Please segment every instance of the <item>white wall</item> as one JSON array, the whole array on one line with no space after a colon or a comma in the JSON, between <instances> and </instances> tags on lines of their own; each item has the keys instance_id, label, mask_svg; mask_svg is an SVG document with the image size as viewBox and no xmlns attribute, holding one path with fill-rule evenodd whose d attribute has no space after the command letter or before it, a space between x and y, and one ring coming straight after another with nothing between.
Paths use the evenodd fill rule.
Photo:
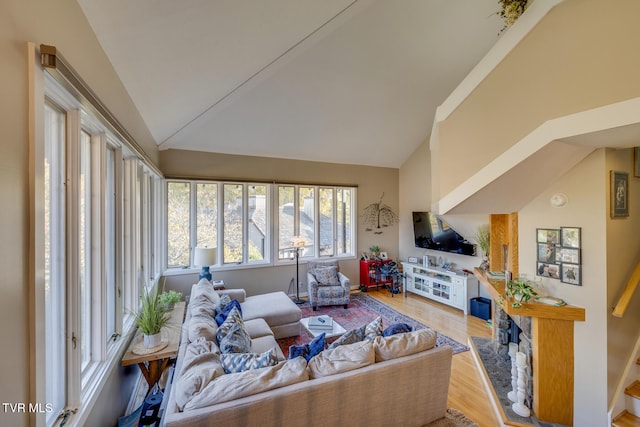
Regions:
<instances>
[{"instance_id":1,"label":"white wall","mask_svg":"<svg viewBox=\"0 0 640 427\"><path fill-rule=\"evenodd\" d=\"M607 350L605 345L607 338L607 317L606 302L607 274L606 195L608 178L606 172L606 150L598 150L589 156L530 203L518 213L519 229L519 273L535 276L536 260L536 228L559 228L563 226L580 227L582 232L582 286L569 285L553 279L543 278L544 293L564 299L568 304L583 307L586 311L586 321L574 323L574 426L604 426L607 422ZM549 202L550 197L557 192L566 194L570 202L563 208L552 208Z\"/></svg>"}]
</instances>

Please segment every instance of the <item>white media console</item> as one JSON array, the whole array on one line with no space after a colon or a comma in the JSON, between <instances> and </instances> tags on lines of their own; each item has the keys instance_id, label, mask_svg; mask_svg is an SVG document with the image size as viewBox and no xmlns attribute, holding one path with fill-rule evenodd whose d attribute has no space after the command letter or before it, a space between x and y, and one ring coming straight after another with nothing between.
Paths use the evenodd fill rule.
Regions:
<instances>
[{"instance_id":1,"label":"white media console","mask_svg":"<svg viewBox=\"0 0 640 427\"><path fill-rule=\"evenodd\" d=\"M479 287L477 279L472 275L468 275L460 271L451 270L435 267L428 267L418 264L402 262L405 279L405 290L462 310L466 316L470 310L470 299L478 297Z\"/></svg>"}]
</instances>

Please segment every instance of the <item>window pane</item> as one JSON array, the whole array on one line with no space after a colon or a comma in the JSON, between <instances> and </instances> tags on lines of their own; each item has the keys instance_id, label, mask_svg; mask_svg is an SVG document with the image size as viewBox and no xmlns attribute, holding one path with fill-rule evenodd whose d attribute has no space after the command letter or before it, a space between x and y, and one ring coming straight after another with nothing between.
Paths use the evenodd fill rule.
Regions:
<instances>
[{"instance_id":1,"label":"window pane","mask_svg":"<svg viewBox=\"0 0 640 427\"><path fill-rule=\"evenodd\" d=\"M315 256L315 212L314 187L299 187L299 235L305 239L305 245L304 250L299 254L303 257L311 257Z\"/></svg>"},{"instance_id":2,"label":"window pane","mask_svg":"<svg viewBox=\"0 0 640 427\"><path fill-rule=\"evenodd\" d=\"M197 234L197 242L196 246L201 247L217 247L217 220L218 216L217 207L217 184L198 183L196 186L196 206L197 216L196 220Z\"/></svg>"},{"instance_id":3,"label":"window pane","mask_svg":"<svg viewBox=\"0 0 640 427\"><path fill-rule=\"evenodd\" d=\"M80 150L79 213L79 276L80 298L81 344L81 371L85 369L91 360L91 239L91 150L90 135L81 131Z\"/></svg>"},{"instance_id":4,"label":"window pane","mask_svg":"<svg viewBox=\"0 0 640 427\"><path fill-rule=\"evenodd\" d=\"M224 256L223 263L243 263L243 185L239 184L224 184Z\"/></svg>"},{"instance_id":5,"label":"window pane","mask_svg":"<svg viewBox=\"0 0 640 427\"><path fill-rule=\"evenodd\" d=\"M264 185L248 185L248 232L249 262L254 261L261 261L265 259L266 253L267 234L268 228L268 213L266 209L267 205L266 201L267 193L267 187Z\"/></svg>"},{"instance_id":6,"label":"window pane","mask_svg":"<svg viewBox=\"0 0 640 427\"><path fill-rule=\"evenodd\" d=\"M167 187L167 261L168 267L190 266L190 184L187 182L168 182Z\"/></svg>"},{"instance_id":7,"label":"window pane","mask_svg":"<svg viewBox=\"0 0 640 427\"><path fill-rule=\"evenodd\" d=\"M291 240L295 233L294 208L294 186L279 186L278 189L279 226L278 255L279 259L288 259L292 257Z\"/></svg>"},{"instance_id":8,"label":"window pane","mask_svg":"<svg viewBox=\"0 0 640 427\"><path fill-rule=\"evenodd\" d=\"M105 265L106 287L106 338L109 339L116 330L116 305L115 256L115 185L115 153L113 149L107 149L106 155L105 212Z\"/></svg>"},{"instance_id":9,"label":"window pane","mask_svg":"<svg viewBox=\"0 0 640 427\"><path fill-rule=\"evenodd\" d=\"M65 405L66 372L65 353L65 315L66 311L65 274L65 250L64 245L65 225L64 165L65 115L46 104L45 113L44 206L44 248L45 266L44 270L45 290L44 302L45 310L45 400L52 404L52 411L47 412L47 425L51 424Z\"/></svg>"},{"instance_id":10,"label":"window pane","mask_svg":"<svg viewBox=\"0 0 640 427\"><path fill-rule=\"evenodd\" d=\"M333 216L334 202L333 189L327 188L321 188L319 191L320 224L319 222L320 236L320 256L330 256L334 255Z\"/></svg>"},{"instance_id":11,"label":"window pane","mask_svg":"<svg viewBox=\"0 0 640 427\"><path fill-rule=\"evenodd\" d=\"M352 238L351 240L352 214L351 209L352 193L351 189L337 189L337 207L336 212L337 216L336 221L336 231L337 235L336 238L337 244L336 251L336 255L351 254L352 251L351 246Z\"/></svg>"}]
</instances>

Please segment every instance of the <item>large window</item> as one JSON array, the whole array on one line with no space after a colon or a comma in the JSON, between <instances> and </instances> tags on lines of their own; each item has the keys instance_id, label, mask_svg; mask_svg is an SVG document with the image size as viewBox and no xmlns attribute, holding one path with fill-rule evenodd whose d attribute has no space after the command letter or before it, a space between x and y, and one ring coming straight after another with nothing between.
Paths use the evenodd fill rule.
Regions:
<instances>
[{"instance_id":1,"label":"large window","mask_svg":"<svg viewBox=\"0 0 640 427\"><path fill-rule=\"evenodd\" d=\"M278 252L278 258L282 260L291 258L291 241L294 236L301 236L305 243L304 249L301 254L302 257L326 257L353 256L355 252L355 243L352 237L355 233L352 215L355 209L355 189L350 187L297 186L293 185L278 185L278 227L279 231Z\"/></svg>"},{"instance_id":2,"label":"large window","mask_svg":"<svg viewBox=\"0 0 640 427\"><path fill-rule=\"evenodd\" d=\"M188 181L183 180L169 180L166 185L167 215L167 268L180 268L192 265L192 253L196 246L218 247L218 261L221 266L260 264L291 260L293 255L292 240L293 236L301 236L306 242L301 256L309 258L326 257L343 257L355 255L355 224L353 220L355 209L355 188L280 184L274 185L250 183ZM274 230L275 238L271 239L270 230ZM275 214L271 220L272 204ZM271 250L276 254L275 258L270 256Z\"/></svg>"},{"instance_id":3,"label":"large window","mask_svg":"<svg viewBox=\"0 0 640 427\"><path fill-rule=\"evenodd\" d=\"M263 263L268 260L270 236L269 220L270 216L269 188L266 184L249 183L178 181L171 180L166 182L167 200L167 268L179 268L192 265L192 256L194 247L218 247L218 262L223 265L230 265Z\"/></svg>"},{"instance_id":4,"label":"large window","mask_svg":"<svg viewBox=\"0 0 640 427\"><path fill-rule=\"evenodd\" d=\"M156 259L161 250L160 225L161 178L119 139L112 130L49 77L45 77L45 92L42 154L37 173L43 175L42 190L35 192L35 204L43 208L35 211L37 223L42 224L43 236L35 236L36 245L41 245L42 261L36 265L36 277L43 277L43 326L42 343L37 347L42 353L42 376L38 376L46 401L51 407L45 416L46 425L82 425L86 410L95 403L100 385L111 375L127 341L122 338L133 326L131 312L137 309L141 288L160 275L162 265Z\"/></svg>"}]
</instances>

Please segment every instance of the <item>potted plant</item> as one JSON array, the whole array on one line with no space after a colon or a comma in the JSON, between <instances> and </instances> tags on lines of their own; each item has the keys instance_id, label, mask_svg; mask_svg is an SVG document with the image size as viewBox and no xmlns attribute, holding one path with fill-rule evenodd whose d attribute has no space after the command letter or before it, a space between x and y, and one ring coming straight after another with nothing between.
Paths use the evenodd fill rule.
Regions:
<instances>
[{"instance_id":1,"label":"potted plant","mask_svg":"<svg viewBox=\"0 0 640 427\"><path fill-rule=\"evenodd\" d=\"M375 245L373 245L369 248L374 257L378 257L380 250L379 246Z\"/></svg>"},{"instance_id":2,"label":"potted plant","mask_svg":"<svg viewBox=\"0 0 640 427\"><path fill-rule=\"evenodd\" d=\"M169 290L171 291L166 291L160 294L159 299L160 304L166 307L167 311L173 310L175 304L181 301L182 297L182 293L174 290Z\"/></svg>"},{"instance_id":3,"label":"potted plant","mask_svg":"<svg viewBox=\"0 0 640 427\"><path fill-rule=\"evenodd\" d=\"M485 271L489 269L489 260L490 238L490 231L488 225L484 225L479 227L476 233L475 238L482 252L483 260L479 268Z\"/></svg>"},{"instance_id":4,"label":"potted plant","mask_svg":"<svg viewBox=\"0 0 640 427\"><path fill-rule=\"evenodd\" d=\"M506 292L507 296L513 299L512 307L517 308L522 306L522 303L526 303L530 300L532 296L536 296L537 293L531 283L527 280L519 279L508 281L506 288Z\"/></svg>"},{"instance_id":5,"label":"potted plant","mask_svg":"<svg viewBox=\"0 0 640 427\"><path fill-rule=\"evenodd\" d=\"M135 314L135 323L144 335L144 347L151 348L158 346L161 341L161 329L168 322L169 318L166 306L161 304L158 292L155 290L147 290L145 287L141 300L139 309Z\"/></svg>"}]
</instances>

